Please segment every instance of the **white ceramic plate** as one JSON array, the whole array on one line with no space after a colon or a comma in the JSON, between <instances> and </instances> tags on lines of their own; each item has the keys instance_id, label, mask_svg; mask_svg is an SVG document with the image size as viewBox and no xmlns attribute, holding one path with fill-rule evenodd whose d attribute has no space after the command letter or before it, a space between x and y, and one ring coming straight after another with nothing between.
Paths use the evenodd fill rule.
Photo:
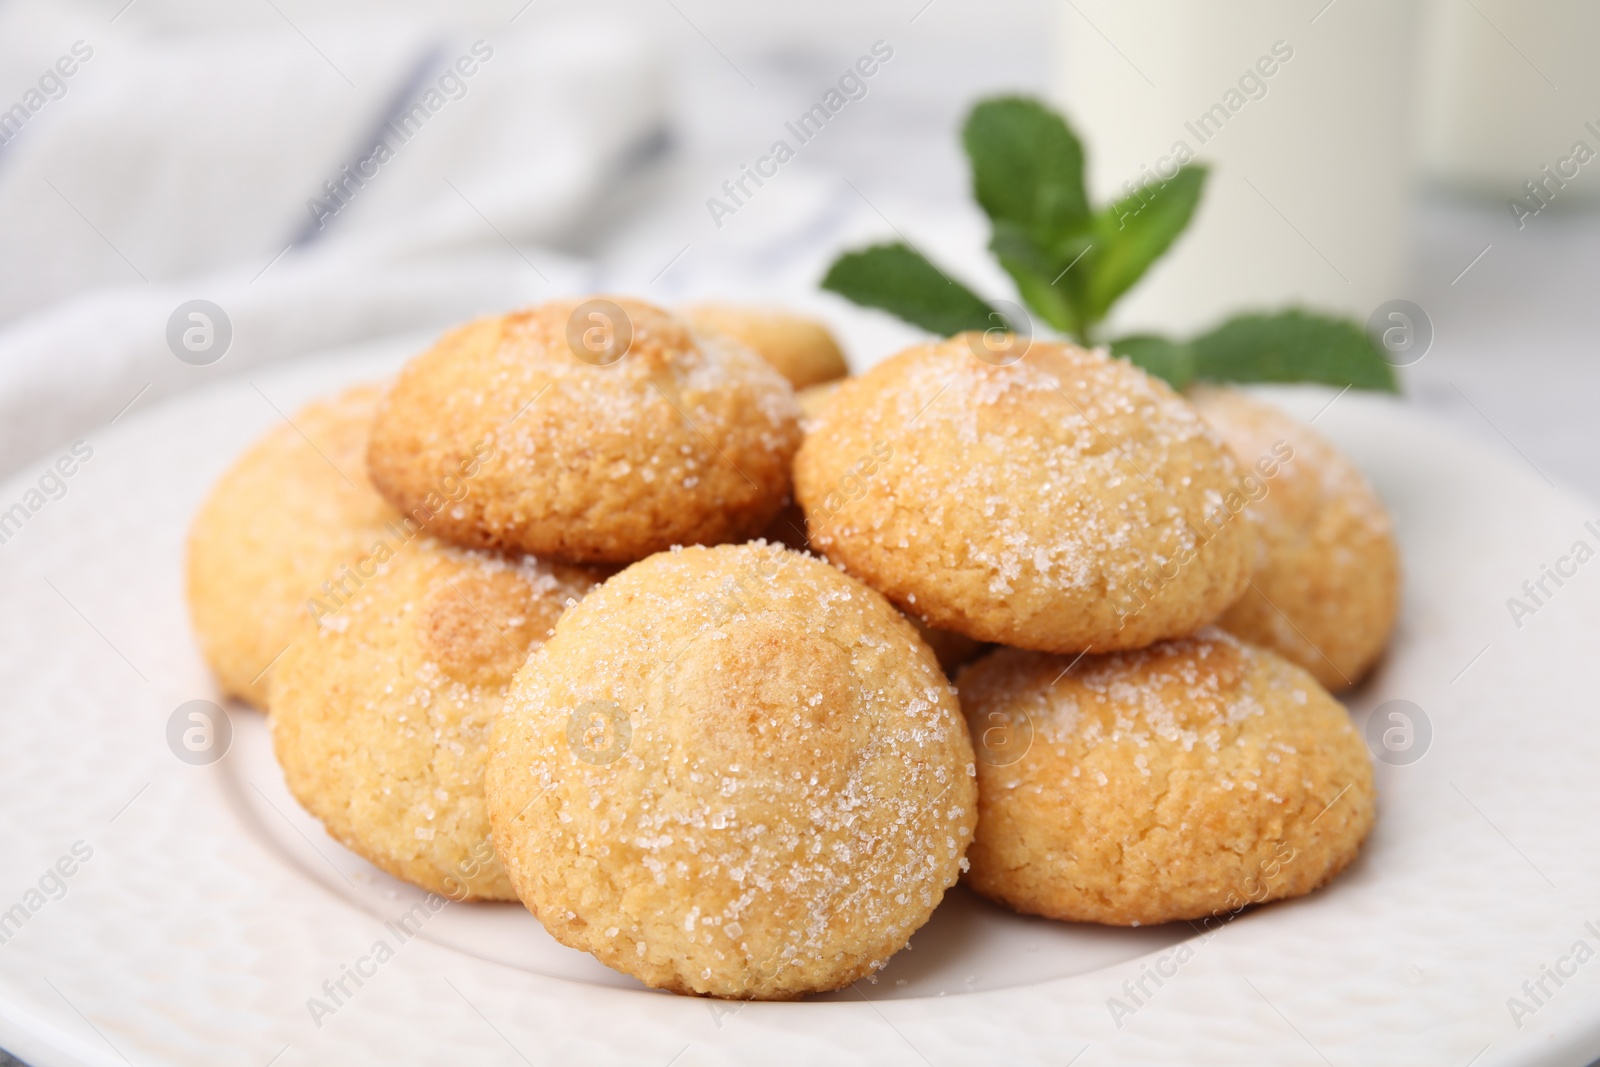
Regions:
<instances>
[{"instance_id":1,"label":"white ceramic plate","mask_svg":"<svg viewBox=\"0 0 1600 1067\"><path fill-rule=\"evenodd\" d=\"M1587 1064L1600 1044L1600 834L1600 744L1593 721L1600 708L1600 562L1586 561L1527 616L1513 621L1505 601L1581 541L1600 549L1600 509L1553 489L1523 463L1466 444L1393 399L1345 394L1316 423L1362 463L1394 511L1406 562L1405 613L1385 664L1349 702L1359 721L1389 699L1413 701L1432 728L1420 760L1379 767L1380 821L1360 860L1324 892L1247 913L1207 938L1187 926L1118 931L1018 918L957 891L876 983L805 1003L738 1005L654 993L553 942L524 910L508 905L448 905L403 940L392 923L422 898L332 843L286 794L259 716L236 707L227 756L200 767L174 757L167 723L179 704L216 695L192 642L180 588L184 530L204 491L245 444L305 400L348 382L385 376L417 345L411 337L333 354L195 391L87 435L91 455L0 549L0 824L0 1043L34 1064L511 1064L980 1063ZM0 510L22 500L67 444L0 488ZM1276 399L1309 419L1334 395L1320 390L1277 390Z\"/></svg>"}]
</instances>

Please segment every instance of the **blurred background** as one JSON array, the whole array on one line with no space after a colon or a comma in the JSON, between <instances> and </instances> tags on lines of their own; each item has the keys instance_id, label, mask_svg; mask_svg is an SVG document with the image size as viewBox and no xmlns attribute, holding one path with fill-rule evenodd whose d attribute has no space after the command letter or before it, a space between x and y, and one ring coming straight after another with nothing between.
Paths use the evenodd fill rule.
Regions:
<instances>
[{"instance_id":1,"label":"blurred background","mask_svg":"<svg viewBox=\"0 0 1600 1067\"><path fill-rule=\"evenodd\" d=\"M627 291L668 305L701 295L784 304L818 313L842 330L858 371L916 336L910 328L817 291L817 281L838 251L871 241L906 237L990 298L1015 295L986 252L987 225L971 201L957 129L976 98L1005 90L1043 95L1063 107L1086 141L1093 196L1106 200L1183 147L1215 167L1196 225L1117 312L1117 328L1200 329L1237 310L1304 303L1366 320L1386 300L1412 300L1431 323L1432 347L1402 373L1408 399L1526 461L1541 477L1598 495L1600 364L1590 356L1600 255L1600 67L1589 53L1600 38L1600 5L1568 0L826 0L801 6L709 0L473 0L451 3L278 0L0 0L0 471L11 473L63 439L220 374L578 291ZM166 335L174 310L194 299L222 308L231 337L223 360L201 368L174 359ZM819 130L790 129L865 56L876 69ZM744 175L782 139L794 153L758 185Z\"/></svg>"}]
</instances>

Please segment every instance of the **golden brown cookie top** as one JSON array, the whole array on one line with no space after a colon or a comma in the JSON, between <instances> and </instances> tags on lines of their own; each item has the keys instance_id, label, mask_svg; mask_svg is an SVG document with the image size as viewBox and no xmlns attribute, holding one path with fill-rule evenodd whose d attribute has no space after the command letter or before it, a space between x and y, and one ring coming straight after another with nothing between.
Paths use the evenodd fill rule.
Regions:
<instances>
[{"instance_id":1,"label":"golden brown cookie top","mask_svg":"<svg viewBox=\"0 0 1600 1067\"><path fill-rule=\"evenodd\" d=\"M293 795L340 841L391 874L438 893L459 898L513 899L514 895L489 842L483 788L491 723L517 670L548 635L561 613L596 584L597 576L583 569L454 548L423 537L386 557L353 595L303 624L274 675L270 696L275 751Z\"/></svg>"},{"instance_id":2,"label":"golden brown cookie top","mask_svg":"<svg viewBox=\"0 0 1600 1067\"><path fill-rule=\"evenodd\" d=\"M1264 524L1313 519L1321 507L1334 503L1340 510L1338 524L1358 526L1366 537L1383 538L1392 535L1392 518L1361 469L1321 433L1273 405L1239 389L1199 383L1186 391L1186 396L1229 447L1244 470L1254 469L1261 459L1278 460L1268 495L1277 494L1285 501L1281 509L1251 509L1252 520Z\"/></svg>"},{"instance_id":3,"label":"golden brown cookie top","mask_svg":"<svg viewBox=\"0 0 1600 1067\"><path fill-rule=\"evenodd\" d=\"M1214 617L1242 590L1251 533L1226 504L1238 481L1238 468L1213 431L1181 397L1128 363L1073 346L1035 341L1021 359L1003 365L981 358L976 334L907 350L842 385L804 442L796 462L796 494L806 511L814 545L933 624L978 638L1055 651L1133 647L1192 630Z\"/></svg>"},{"instance_id":4,"label":"golden brown cookie top","mask_svg":"<svg viewBox=\"0 0 1600 1067\"><path fill-rule=\"evenodd\" d=\"M980 817L968 878L975 890L1019 910L1067 920L1132 925L1229 915L1250 903L1299 895L1317 888L1352 861L1374 818L1371 760L1347 713L1307 673L1270 651L1249 645L1214 627L1198 634L1139 650L1080 659L1003 648L966 667L957 682L978 753Z\"/></svg>"},{"instance_id":5,"label":"golden brown cookie top","mask_svg":"<svg viewBox=\"0 0 1600 1067\"><path fill-rule=\"evenodd\" d=\"M843 353L831 332L819 320L780 309L702 301L682 308L683 317L701 333L724 334L748 346L787 378L796 390L846 376L848 369Z\"/></svg>"},{"instance_id":6,"label":"golden brown cookie top","mask_svg":"<svg viewBox=\"0 0 1600 1067\"><path fill-rule=\"evenodd\" d=\"M620 297L555 302L459 327L405 367L380 409L367 459L373 482L403 513L425 512L436 535L462 545L511 549L577 562L629 562L674 544L736 540L756 534L781 506L798 437L798 409L788 383L743 345L719 336L701 338L669 313L643 302ZM446 506L436 489L448 477L460 477L470 487L465 499Z\"/></svg>"},{"instance_id":7,"label":"golden brown cookie top","mask_svg":"<svg viewBox=\"0 0 1600 1067\"><path fill-rule=\"evenodd\" d=\"M1189 392L1194 404L1225 440L1245 470L1247 486L1256 490L1245 513L1257 532L1252 585L1219 620L1219 624L1247 639L1271 648L1309 670L1324 685L1336 691L1354 684L1365 674L1386 643L1399 611L1400 578L1399 555L1389 512L1358 466L1322 435L1268 403L1237 389L1198 385Z\"/></svg>"},{"instance_id":8,"label":"golden brown cookie top","mask_svg":"<svg viewBox=\"0 0 1600 1067\"><path fill-rule=\"evenodd\" d=\"M517 679L497 726L488 784L497 843L520 894L556 937L656 986L724 996L783 997L839 986L876 968L920 926L955 877L970 832L974 799L970 746L948 683L914 629L879 596L821 561L771 545L751 544L661 553L618 574L567 615Z\"/></svg>"},{"instance_id":9,"label":"golden brown cookie top","mask_svg":"<svg viewBox=\"0 0 1600 1067\"><path fill-rule=\"evenodd\" d=\"M1201 745L1215 752L1245 719L1263 714L1263 705L1249 683L1251 673L1263 667L1261 653L1223 631L1210 627L1193 636L1165 641L1143 649L1087 656L1072 664L1046 654L1009 650L985 658L962 673L958 683L966 705L1027 713L1035 736L1049 742L1071 739L1090 748L1102 740L1143 745L1157 739L1191 750ZM1283 698L1303 704L1314 687L1279 670L1273 680L1283 685Z\"/></svg>"},{"instance_id":10,"label":"golden brown cookie top","mask_svg":"<svg viewBox=\"0 0 1600 1067\"><path fill-rule=\"evenodd\" d=\"M417 607L417 637L419 653L433 661L453 680L504 685L522 667L529 650L542 644L563 611L568 597L581 597L596 579L576 568L546 564L529 557L514 561L487 556L473 559L472 566L453 579L443 580L427 591Z\"/></svg>"}]
</instances>

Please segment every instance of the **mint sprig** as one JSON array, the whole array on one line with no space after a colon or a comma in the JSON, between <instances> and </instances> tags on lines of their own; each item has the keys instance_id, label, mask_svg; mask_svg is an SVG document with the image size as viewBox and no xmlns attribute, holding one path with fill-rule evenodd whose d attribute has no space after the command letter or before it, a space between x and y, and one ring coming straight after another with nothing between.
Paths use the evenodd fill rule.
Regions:
<instances>
[{"instance_id":1,"label":"mint sprig","mask_svg":"<svg viewBox=\"0 0 1600 1067\"><path fill-rule=\"evenodd\" d=\"M1064 118L1035 99L1004 96L978 103L963 126L962 139L971 167L974 196L991 221L990 249L1030 311L1058 332L1084 345L1100 342L1098 330L1116 302L1166 253L1193 219L1209 173L1203 165L1185 164L1174 173L1096 210L1086 194L1083 145ZM1396 392L1394 370L1359 325L1349 320L1296 308L1280 312L1241 314L1186 342L1148 334L1111 339L1111 350L1180 388L1195 380L1247 382L1312 382ZM1007 320L983 298L903 242L846 252L832 264L821 286L861 305L882 309L939 335L990 328Z\"/></svg>"},{"instance_id":2,"label":"mint sprig","mask_svg":"<svg viewBox=\"0 0 1600 1067\"><path fill-rule=\"evenodd\" d=\"M1109 344L1114 355L1122 356L1181 390L1193 381L1230 382L1310 382L1372 390L1395 391L1395 380L1390 364L1374 354L1373 344L1359 326L1348 320L1294 308L1275 314L1241 314L1185 343L1154 335L1133 335L1117 339Z\"/></svg>"},{"instance_id":3,"label":"mint sprig","mask_svg":"<svg viewBox=\"0 0 1600 1067\"><path fill-rule=\"evenodd\" d=\"M843 294L859 305L883 309L906 321L945 337L967 330L984 330L995 324L988 304L970 289L949 277L919 252L904 243L895 242L841 255L830 267L821 287Z\"/></svg>"},{"instance_id":4,"label":"mint sprig","mask_svg":"<svg viewBox=\"0 0 1600 1067\"><path fill-rule=\"evenodd\" d=\"M963 127L962 140L972 167L973 194L999 230L1003 226L1042 250L1059 252L1065 242L1087 230L1090 212L1083 176L1084 154L1080 141L1061 118L1030 100L1011 97L978 104Z\"/></svg>"}]
</instances>

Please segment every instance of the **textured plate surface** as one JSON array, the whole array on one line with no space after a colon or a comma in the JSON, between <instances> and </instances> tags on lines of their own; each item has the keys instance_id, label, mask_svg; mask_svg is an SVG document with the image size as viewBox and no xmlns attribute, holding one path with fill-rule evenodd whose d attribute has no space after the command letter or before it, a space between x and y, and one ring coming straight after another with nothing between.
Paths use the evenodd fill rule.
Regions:
<instances>
[{"instance_id":1,"label":"textured plate surface","mask_svg":"<svg viewBox=\"0 0 1600 1067\"><path fill-rule=\"evenodd\" d=\"M585 1063L690 1064L793 1063L1290 1063L1585 1064L1600 1051L1600 834L1600 733L1594 728L1600 639L1600 563L1573 561L1575 541L1600 550L1600 508L1553 489L1527 466L1459 440L1396 401L1347 393L1319 414L1317 426L1357 457L1394 511L1406 562L1405 611L1388 659L1348 703L1359 722L1390 699L1421 707L1432 730L1420 760L1378 766L1380 823L1358 863L1325 892L1248 913L1208 937L1186 926L1121 931L1021 919L957 892L877 982L807 1003L741 1006L652 993L553 941L518 907L448 905L404 938L393 923L422 898L334 845L287 797L259 717L235 707L232 747L218 763L194 767L175 758L165 738L174 708L216 694L191 640L180 588L184 530L201 496L236 453L304 400L345 383L387 375L417 343L407 338L335 353L195 391L85 436L91 452L0 549L0 767L0 1043L35 1064ZM0 488L0 511L24 500L69 443ZM1282 389L1272 396L1307 419L1328 404L1332 392ZM1565 556L1569 574L1532 604L1522 587ZM1506 601L1515 595L1535 609L1514 620Z\"/></svg>"}]
</instances>

